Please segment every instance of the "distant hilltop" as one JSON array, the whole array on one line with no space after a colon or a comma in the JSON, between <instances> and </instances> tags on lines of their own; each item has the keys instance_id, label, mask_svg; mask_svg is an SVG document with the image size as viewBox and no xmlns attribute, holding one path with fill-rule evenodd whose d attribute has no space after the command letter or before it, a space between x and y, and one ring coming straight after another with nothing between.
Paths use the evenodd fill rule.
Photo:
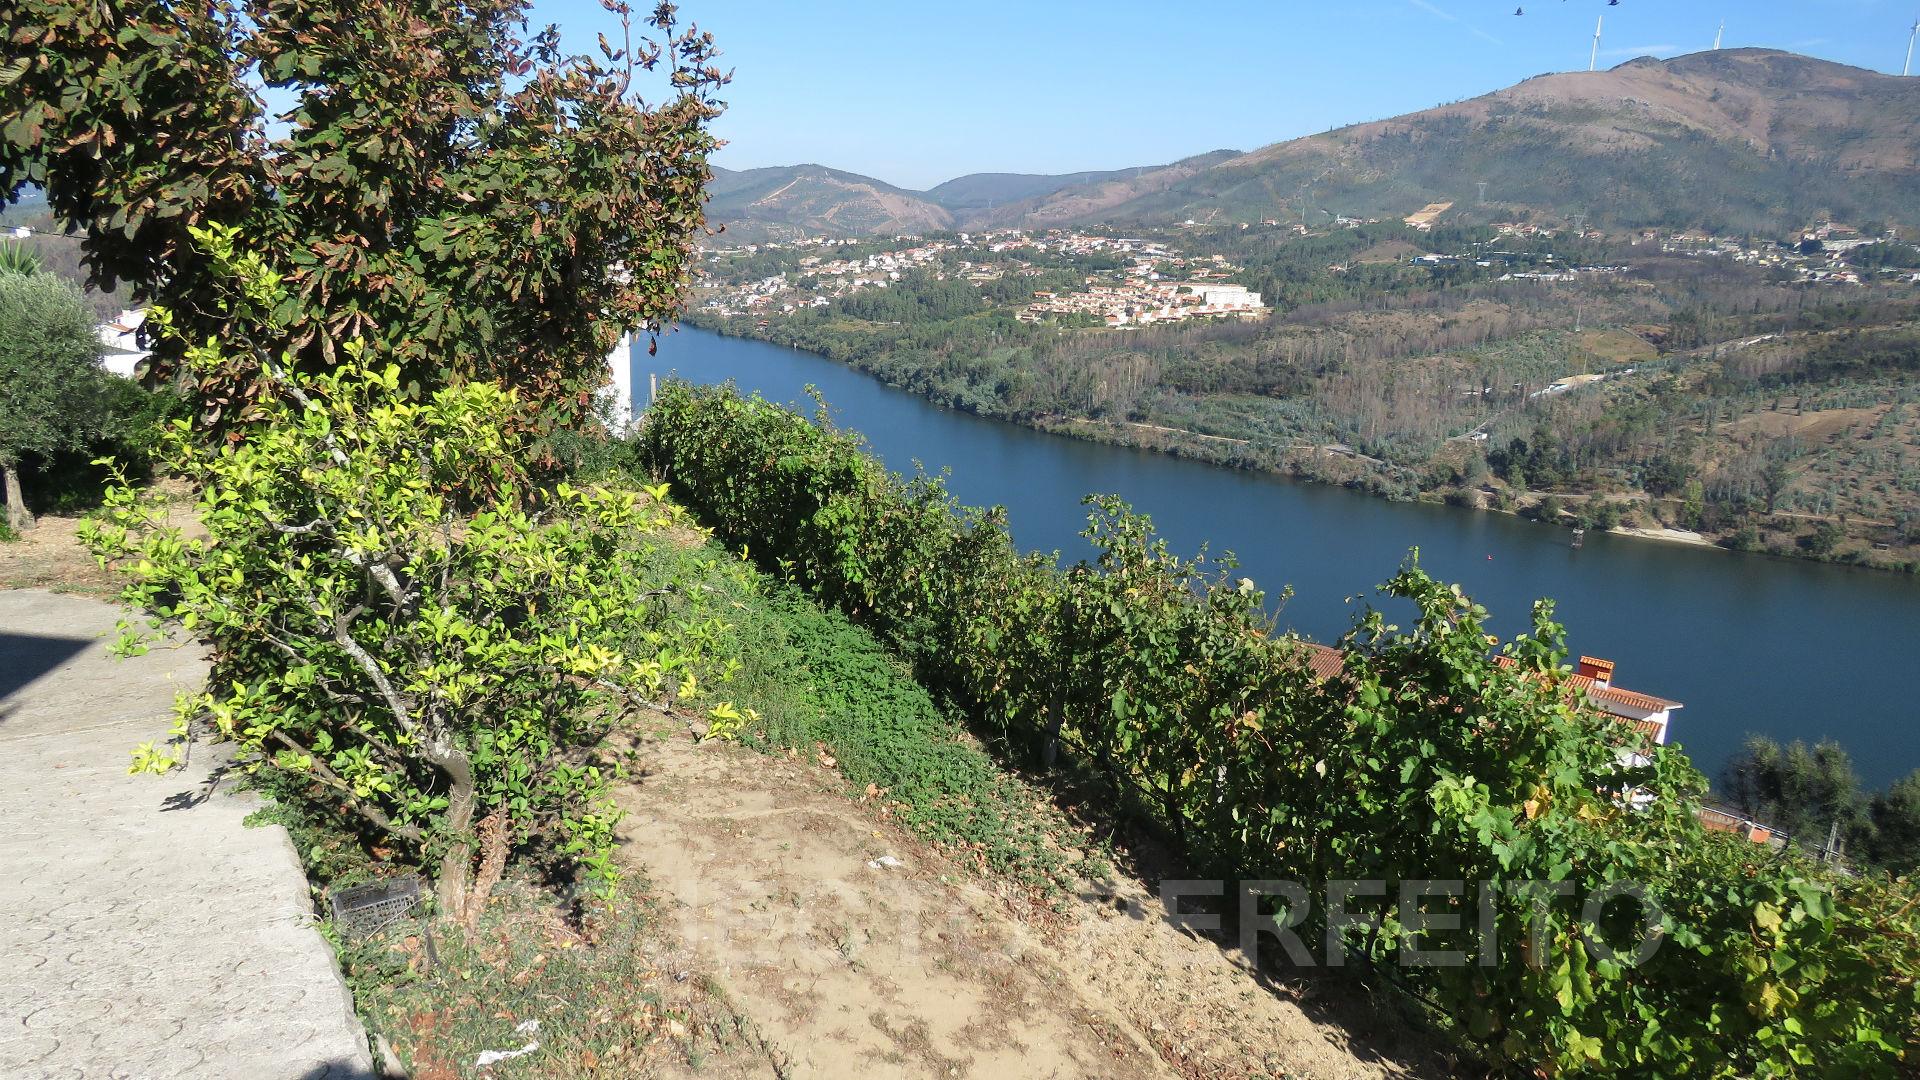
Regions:
<instances>
[{"instance_id":1,"label":"distant hilltop","mask_svg":"<svg viewBox=\"0 0 1920 1080\"><path fill-rule=\"evenodd\" d=\"M798 234L861 235L1004 226L1288 222L1323 225L1339 217L1403 218L1439 203L1507 218L1541 214L1619 228L1699 226L1720 233L1783 231L1820 219L1915 224L1920 216L1920 78L1902 78L1782 51L1732 48L1660 60L1641 57L1606 71L1543 75L1467 101L1239 152L1222 149L1161 166L1058 175L973 173L920 193L816 165L717 173L709 217L745 239Z\"/></svg>"}]
</instances>

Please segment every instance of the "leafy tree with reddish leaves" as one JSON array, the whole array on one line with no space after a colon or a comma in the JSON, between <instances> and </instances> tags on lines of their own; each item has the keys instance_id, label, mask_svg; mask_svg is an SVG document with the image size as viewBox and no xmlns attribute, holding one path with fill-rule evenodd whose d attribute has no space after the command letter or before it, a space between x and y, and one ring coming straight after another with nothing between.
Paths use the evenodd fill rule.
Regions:
<instances>
[{"instance_id":1,"label":"leafy tree with reddish leaves","mask_svg":"<svg viewBox=\"0 0 1920 1080\"><path fill-rule=\"evenodd\" d=\"M675 5L662 2L641 18L618 0L603 0L621 32L593 57L563 55L555 27L529 33L524 0L12 0L0 13L8 60L0 61L0 196L12 201L30 184L44 189L55 215L84 230L88 268L100 286L129 282L136 299L168 308L179 336L155 342L155 375L182 379L202 403L204 421L223 427L257 418L263 359L290 349L304 370L332 369L354 339L397 363L414 390L484 378L517 389L537 430L581 421L603 376L602 359L626 331L655 331L676 313L690 252L700 234L720 72L711 35L681 24ZM284 275L287 296L272 323L239 321L226 293L235 286L198 257L189 228L236 227L241 244ZM181 362L187 344L218 338L234 361L216 371L196 371ZM639 95L641 82L664 85L663 100L651 105ZM270 115L266 99L292 105Z\"/></svg>"}]
</instances>

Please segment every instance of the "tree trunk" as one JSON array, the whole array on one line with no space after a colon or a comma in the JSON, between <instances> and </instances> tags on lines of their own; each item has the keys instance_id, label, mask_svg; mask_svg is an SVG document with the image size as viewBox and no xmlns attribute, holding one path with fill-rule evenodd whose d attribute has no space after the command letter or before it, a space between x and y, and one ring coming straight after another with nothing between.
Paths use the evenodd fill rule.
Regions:
<instances>
[{"instance_id":1,"label":"tree trunk","mask_svg":"<svg viewBox=\"0 0 1920 1080\"><path fill-rule=\"evenodd\" d=\"M425 747L427 757L448 776L450 782L445 823L447 832L456 838L443 856L436 884L436 899L440 916L457 920L463 918L467 905L472 869L472 845L468 835L472 822L475 799L475 788L471 762L468 756L441 736L430 740Z\"/></svg>"},{"instance_id":2,"label":"tree trunk","mask_svg":"<svg viewBox=\"0 0 1920 1080\"><path fill-rule=\"evenodd\" d=\"M504 810L496 809L480 821L476 829L479 839L481 859L477 876L470 886L462 919L463 926L470 933L476 928L492 891L502 878L509 847L509 832Z\"/></svg>"},{"instance_id":3,"label":"tree trunk","mask_svg":"<svg viewBox=\"0 0 1920 1080\"><path fill-rule=\"evenodd\" d=\"M23 532L34 527L34 519L27 509L20 485L16 462L3 465L4 477L4 487L7 512L7 526L15 532Z\"/></svg>"}]
</instances>

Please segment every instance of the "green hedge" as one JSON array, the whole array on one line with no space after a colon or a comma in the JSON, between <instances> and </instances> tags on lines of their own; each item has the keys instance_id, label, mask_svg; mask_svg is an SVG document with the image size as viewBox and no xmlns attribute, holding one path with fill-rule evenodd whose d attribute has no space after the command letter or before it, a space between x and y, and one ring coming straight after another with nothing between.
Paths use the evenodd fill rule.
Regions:
<instances>
[{"instance_id":1,"label":"green hedge","mask_svg":"<svg viewBox=\"0 0 1920 1080\"><path fill-rule=\"evenodd\" d=\"M674 382L664 386L641 435L642 456L722 538L889 640L934 691L1039 750L1065 743L1152 802L1198 864L1230 877L1302 882L1317 896L1329 880L1380 880L1390 892L1372 924L1338 930L1346 946L1394 969L1400 983L1448 1016L1461 1039L1498 1067L1557 1073L1666 1076L1899 1075L1920 1059L1920 907L1906 882L1839 878L1702 830L1691 812L1705 784L1681 755L1661 747L1631 770L1618 764L1632 729L1591 709L1562 686L1564 646L1549 603L1536 605L1532 630L1489 653L1485 609L1410 563L1382 589L1415 616L1404 630L1370 610L1348 635L1345 671L1318 682L1300 641L1276 633L1260 592L1226 565L1179 559L1116 499L1090 500L1089 533L1098 557L1067 570L1017 551L998 512L958 507L936 479L893 477L851 435L756 398ZM1659 947L1639 965L1607 957L1639 936L1641 908L1624 897L1586 911L1587 896L1607 886L1635 887L1660 907ZM1395 903L1402 882L1452 880L1503 885L1483 908L1478 894ZM1407 946L1477 954L1483 924L1498 929L1491 964L1412 966ZM1422 928L1424 918L1464 915L1460 929ZM1523 891L1523 882L1563 883L1572 895ZM1323 929L1326 912L1315 902L1298 931ZM1636 809L1629 789L1653 797Z\"/></svg>"}]
</instances>

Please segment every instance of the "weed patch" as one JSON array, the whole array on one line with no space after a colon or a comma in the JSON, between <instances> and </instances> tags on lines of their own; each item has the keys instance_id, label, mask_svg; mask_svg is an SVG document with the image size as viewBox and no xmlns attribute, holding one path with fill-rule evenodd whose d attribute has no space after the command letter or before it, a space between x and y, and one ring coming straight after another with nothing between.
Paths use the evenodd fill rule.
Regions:
<instances>
[{"instance_id":1,"label":"weed patch","mask_svg":"<svg viewBox=\"0 0 1920 1080\"><path fill-rule=\"evenodd\" d=\"M563 917L549 892L529 885L502 886L474 934L463 935L436 924L431 943L418 923L342 948L341 959L369 1032L384 1036L416 1079L472 1075L484 1054L523 1051L489 1066L490 1076L531 1078L650 1074L665 1068L694 1068L715 1057L757 1050L758 1040L709 981L686 970L652 932L652 909L631 891L615 906L594 905L577 924Z\"/></svg>"}]
</instances>

